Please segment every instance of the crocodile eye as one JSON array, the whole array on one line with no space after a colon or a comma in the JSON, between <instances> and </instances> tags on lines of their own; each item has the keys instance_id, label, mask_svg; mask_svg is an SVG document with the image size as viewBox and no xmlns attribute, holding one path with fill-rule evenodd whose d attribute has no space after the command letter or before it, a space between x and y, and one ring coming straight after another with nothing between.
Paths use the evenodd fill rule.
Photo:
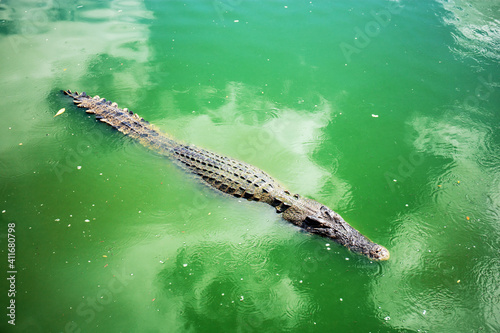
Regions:
<instances>
[{"instance_id":1,"label":"crocodile eye","mask_svg":"<svg viewBox=\"0 0 500 333\"><path fill-rule=\"evenodd\" d=\"M317 217L313 216L307 216L304 221L306 224L312 227L318 227L323 225L323 223Z\"/></svg>"},{"instance_id":2,"label":"crocodile eye","mask_svg":"<svg viewBox=\"0 0 500 333\"><path fill-rule=\"evenodd\" d=\"M320 210L322 214L326 217L330 219L333 219L332 211L327 207L323 205L324 206L321 206Z\"/></svg>"}]
</instances>

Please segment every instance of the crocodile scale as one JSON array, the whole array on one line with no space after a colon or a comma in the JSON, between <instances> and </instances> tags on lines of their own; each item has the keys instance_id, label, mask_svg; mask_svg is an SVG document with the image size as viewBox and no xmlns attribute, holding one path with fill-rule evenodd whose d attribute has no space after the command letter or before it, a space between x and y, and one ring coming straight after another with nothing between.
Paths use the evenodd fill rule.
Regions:
<instances>
[{"instance_id":1,"label":"crocodile scale","mask_svg":"<svg viewBox=\"0 0 500 333\"><path fill-rule=\"evenodd\" d=\"M126 108L120 109L118 105L98 96L90 97L85 92L79 93L68 90L62 92L72 98L75 104L90 114L95 114L95 118L111 126L126 135L138 141L143 145L169 158L185 169L198 176L205 182L218 190L233 196L266 203L276 208L277 213L282 213L282 217L309 232L330 238L356 252L364 255L374 260L389 260L389 251L384 247L372 242L343 220L341 216L332 210L316 201L291 193L286 190L263 171L249 164L191 145L187 145L177 142L158 130L154 126Z\"/></svg>"}]
</instances>

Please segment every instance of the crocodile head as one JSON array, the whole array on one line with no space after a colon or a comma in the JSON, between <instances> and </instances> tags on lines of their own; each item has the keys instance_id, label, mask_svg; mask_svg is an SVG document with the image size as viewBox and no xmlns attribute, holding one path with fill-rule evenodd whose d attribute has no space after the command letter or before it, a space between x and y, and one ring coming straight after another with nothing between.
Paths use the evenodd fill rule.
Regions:
<instances>
[{"instance_id":1,"label":"crocodile head","mask_svg":"<svg viewBox=\"0 0 500 333\"><path fill-rule=\"evenodd\" d=\"M390 259L390 252L384 247L371 241L351 226L338 214L327 207L322 205L315 214L307 216L304 221L305 227L312 232L324 235L347 247L353 251L364 255L373 260L382 261Z\"/></svg>"}]
</instances>

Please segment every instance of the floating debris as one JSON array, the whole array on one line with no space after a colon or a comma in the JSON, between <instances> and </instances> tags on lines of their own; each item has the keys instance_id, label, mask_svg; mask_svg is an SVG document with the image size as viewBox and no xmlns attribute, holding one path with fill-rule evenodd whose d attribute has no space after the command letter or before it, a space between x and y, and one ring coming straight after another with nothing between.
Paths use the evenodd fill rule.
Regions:
<instances>
[{"instance_id":1,"label":"floating debris","mask_svg":"<svg viewBox=\"0 0 500 333\"><path fill-rule=\"evenodd\" d=\"M54 116L55 117L60 115L66 111L65 108L63 108L59 110Z\"/></svg>"},{"instance_id":2,"label":"floating debris","mask_svg":"<svg viewBox=\"0 0 500 333\"><path fill-rule=\"evenodd\" d=\"M379 117L379 115L373 114L372 113L372 117L377 118Z\"/></svg>"}]
</instances>

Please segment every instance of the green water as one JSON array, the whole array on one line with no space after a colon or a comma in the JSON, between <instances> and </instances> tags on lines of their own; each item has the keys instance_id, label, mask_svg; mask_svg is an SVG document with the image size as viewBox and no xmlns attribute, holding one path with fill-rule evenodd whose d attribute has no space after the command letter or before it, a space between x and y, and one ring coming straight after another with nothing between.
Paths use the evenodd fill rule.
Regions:
<instances>
[{"instance_id":1,"label":"green water","mask_svg":"<svg viewBox=\"0 0 500 333\"><path fill-rule=\"evenodd\" d=\"M500 5L493 1L237 1L122 1L2 0L0 4L0 220L2 332L496 332L500 330L500 89ZM257 165L294 192L314 198L336 210L359 231L391 250L390 261L373 263L328 240L306 234L280 218L268 205L234 199L208 189L161 157L86 116L58 92L64 88L100 95L136 112L175 138ZM15 297L9 296L8 223L15 223ZM15 326L10 325L7 306L15 299ZM67 112L53 118L61 107Z\"/></svg>"}]
</instances>

